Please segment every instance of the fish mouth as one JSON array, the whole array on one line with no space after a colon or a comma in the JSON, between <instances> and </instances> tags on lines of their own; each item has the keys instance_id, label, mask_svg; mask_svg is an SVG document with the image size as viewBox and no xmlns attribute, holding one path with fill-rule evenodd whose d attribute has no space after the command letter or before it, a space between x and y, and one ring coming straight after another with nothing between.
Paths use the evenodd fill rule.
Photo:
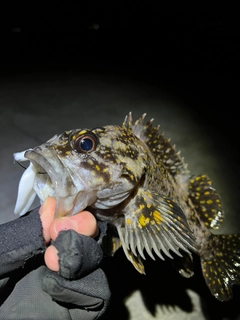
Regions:
<instances>
[{"instance_id":1,"label":"fish mouth","mask_svg":"<svg viewBox=\"0 0 240 320\"><path fill-rule=\"evenodd\" d=\"M61 161L61 159L51 150L44 150L44 156L41 151L42 150L29 149L22 155L20 160L23 161L29 160L30 164L23 174L19 184L17 201L14 212L17 214L22 215L29 209L37 194L42 204L49 195L56 199L56 209L55 216L60 217L68 215L73 215L82 210L88 205L86 197L83 196L86 191L86 184L82 181L77 183L77 187L72 173ZM19 153L14 155L15 161L18 157Z\"/></svg>"}]
</instances>

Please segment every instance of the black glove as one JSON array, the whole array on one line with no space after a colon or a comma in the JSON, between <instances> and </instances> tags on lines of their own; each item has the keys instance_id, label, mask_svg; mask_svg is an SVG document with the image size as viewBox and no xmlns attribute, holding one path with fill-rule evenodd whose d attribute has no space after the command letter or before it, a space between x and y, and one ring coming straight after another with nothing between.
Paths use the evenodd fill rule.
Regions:
<instances>
[{"instance_id":1,"label":"black glove","mask_svg":"<svg viewBox=\"0 0 240 320\"><path fill-rule=\"evenodd\" d=\"M67 231L61 231L58 235L55 241L52 243L58 251L59 262L60 266L59 275L67 279L77 279L94 270L99 266L103 258L103 253L101 248L93 238L79 234L73 230L69 230Z\"/></svg>"},{"instance_id":2,"label":"black glove","mask_svg":"<svg viewBox=\"0 0 240 320\"><path fill-rule=\"evenodd\" d=\"M43 265L21 277L21 279L12 287L13 278L10 277L5 287L14 289L0 308L0 318L5 320L12 319L64 320L82 320L98 319L105 311L108 305L110 298L110 293L107 280L103 271L98 267L102 259L102 252L100 247L96 241L91 238L79 234L72 230L61 231L54 244L58 251L60 269L58 273L51 271Z\"/></svg>"}]
</instances>

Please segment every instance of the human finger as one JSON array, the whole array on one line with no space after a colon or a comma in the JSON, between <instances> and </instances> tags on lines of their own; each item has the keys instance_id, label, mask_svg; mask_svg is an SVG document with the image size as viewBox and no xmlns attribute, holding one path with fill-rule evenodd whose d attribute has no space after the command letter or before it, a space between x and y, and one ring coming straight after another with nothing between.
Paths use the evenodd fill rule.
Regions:
<instances>
[{"instance_id":1,"label":"human finger","mask_svg":"<svg viewBox=\"0 0 240 320\"><path fill-rule=\"evenodd\" d=\"M83 211L73 216L71 216L55 219L51 224L49 229L50 239L55 240L61 230L67 230L71 229L77 232L90 237L96 237L98 234L98 227L97 222L94 216L88 211Z\"/></svg>"},{"instance_id":2,"label":"human finger","mask_svg":"<svg viewBox=\"0 0 240 320\"><path fill-rule=\"evenodd\" d=\"M59 271L59 263L58 250L52 245L50 245L46 250L44 256L45 263L48 268L53 271Z\"/></svg>"},{"instance_id":3,"label":"human finger","mask_svg":"<svg viewBox=\"0 0 240 320\"><path fill-rule=\"evenodd\" d=\"M40 208L39 211L40 217L42 224L43 232L43 236L47 244L49 242L51 238L50 237L49 228L54 219L55 210L56 206L56 200L52 197L48 197L44 202Z\"/></svg>"}]
</instances>

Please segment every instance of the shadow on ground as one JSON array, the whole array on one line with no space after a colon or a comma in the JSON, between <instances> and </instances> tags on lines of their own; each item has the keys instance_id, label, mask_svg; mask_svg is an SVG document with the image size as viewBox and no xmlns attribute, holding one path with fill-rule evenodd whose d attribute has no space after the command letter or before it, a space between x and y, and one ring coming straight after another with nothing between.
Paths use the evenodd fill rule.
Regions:
<instances>
[{"instance_id":1,"label":"shadow on ground","mask_svg":"<svg viewBox=\"0 0 240 320\"><path fill-rule=\"evenodd\" d=\"M189 279L184 278L179 275L174 268L170 259L165 261L158 259L154 261L148 258L145 263L146 275L139 274L125 257L121 249L120 249L113 258L107 258L105 265L105 270L108 276L109 281L112 294L112 302L104 320L116 319L114 320L129 320L130 316L129 312L124 302L136 289L140 291L146 308L153 317L156 316L157 306L174 309L178 307L187 314L192 312L194 307L187 291L189 289L195 292L199 295L203 315L209 320L216 320L225 319L232 320L240 319L239 303L240 299L240 287L233 287L234 296L233 299L227 302L220 302L212 296L206 285L200 269L200 262L198 257L194 256L194 267L195 275Z\"/></svg>"}]
</instances>

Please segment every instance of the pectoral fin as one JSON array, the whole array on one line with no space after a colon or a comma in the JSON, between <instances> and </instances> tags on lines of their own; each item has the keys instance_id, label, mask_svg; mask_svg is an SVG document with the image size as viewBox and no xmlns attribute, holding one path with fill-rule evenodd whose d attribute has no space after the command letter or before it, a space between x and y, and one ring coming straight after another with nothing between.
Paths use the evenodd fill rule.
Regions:
<instances>
[{"instance_id":1,"label":"pectoral fin","mask_svg":"<svg viewBox=\"0 0 240 320\"><path fill-rule=\"evenodd\" d=\"M122 245L124 252L129 261L130 261L139 273L144 274L145 274L144 266L141 260L140 256L134 253L128 248L127 248L125 240L124 240L126 236L125 232L125 228L121 227L117 227L118 232Z\"/></svg>"},{"instance_id":2,"label":"pectoral fin","mask_svg":"<svg viewBox=\"0 0 240 320\"><path fill-rule=\"evenodd\" d=\"M136 196L129 203L125 210L125 232L121 240L126 249L131 251L137 258L139 255L145 260L144 249L153 260L154 258L153 251L161 258L164 260L163 252L168 257L173 258L170 250L179 256L182 256L178 249L181 249L190 254L189 250L196 251L197 247L194 237L188 225L185 215L179 205L170 199L157 193L140 188Z\"/></svg>"}]
</instances>

